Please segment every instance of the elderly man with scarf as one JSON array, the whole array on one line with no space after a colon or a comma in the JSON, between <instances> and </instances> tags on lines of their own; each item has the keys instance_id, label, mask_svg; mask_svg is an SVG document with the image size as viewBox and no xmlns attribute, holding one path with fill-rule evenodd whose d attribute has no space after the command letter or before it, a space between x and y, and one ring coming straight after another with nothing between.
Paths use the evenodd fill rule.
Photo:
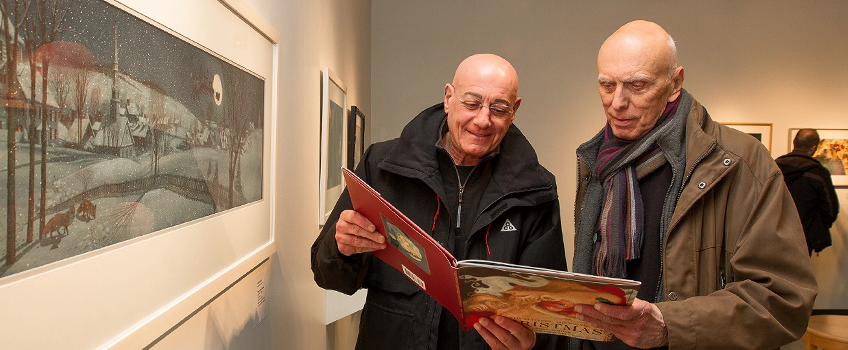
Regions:
<instances>
[{"instance_id":1,"label":"elderly man with scarf","mask_svg":"<svg viewBox=\"0 0 848 350\"><path fill-rule=\"evenodd\" d=\"M580 305L575 308L581 319L611 331L618 340L606 343L573 340L570 349L598 349L664 348L679 349L775 349L803 335L816 293L816 285L806 253L802 228L791 197L784 184L780 171L763 146L752 137L713 122L705 109L683 88L684 68L678 64L675 42L659 24L636 20L621 27L604 42L598 53L599 91L608 123L602 131L578 148L578 190L576 203L574 272L639 280L643 283L632 306Z\"/></svg>"}]
</instances>

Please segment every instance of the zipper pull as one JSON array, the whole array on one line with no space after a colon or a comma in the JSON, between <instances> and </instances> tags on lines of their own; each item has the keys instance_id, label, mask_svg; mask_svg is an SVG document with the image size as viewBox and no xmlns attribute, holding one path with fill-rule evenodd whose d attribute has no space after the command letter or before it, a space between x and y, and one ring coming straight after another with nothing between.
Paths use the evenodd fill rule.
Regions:
<instances>
[{"instance_id":1,"label":"zipper pull","mask_svg":"<svg viewBox=\"0 0 848 350\"><path fill-rule=\"evenodd\" d=\"M460 186L459 191L458 200L457 215L456 224L456 228L459 229L460 227L461 220L462 202L462 197L464 189L464 186Z\"/></svg>"}]
</instances>

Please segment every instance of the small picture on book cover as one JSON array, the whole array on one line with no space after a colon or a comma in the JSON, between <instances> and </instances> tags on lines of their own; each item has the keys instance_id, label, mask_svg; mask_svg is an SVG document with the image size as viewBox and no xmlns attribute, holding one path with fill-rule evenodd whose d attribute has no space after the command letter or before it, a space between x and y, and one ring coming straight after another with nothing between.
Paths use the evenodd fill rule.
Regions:
<instances>
[{"instance_id":1,"label":"small picture on book cover","mask_svg":"<svg viewBox=\"0 0 848 350\"><path fill-rule=\"evenodd\" d=\"M430 274L430 270L425 251L421 246L408 236L403 231L381 215L381 218L387 233L389 244L396 248L411 261L415 263L419 268L429 274Z\"/></svg>"},{"instance_id":2,"label":"small picture on book cover","mask_svg":"<svg viewBox=\"0 0 848 350\"><path fill-rule=\"evenodd\" d=\"M574 307L579 304L593 305L598 302L619 305L631 304L637 293L637 289L573 281L542 276L531 273L518 273L470 266L460 268L459 279L463 310L467 318L466 322L474 323L481 317L503 316L520 322L529 328L539 333L555 334L599 341L609 341L613 339L612 334L578 319Z\"/></svg>"}]
</instances>

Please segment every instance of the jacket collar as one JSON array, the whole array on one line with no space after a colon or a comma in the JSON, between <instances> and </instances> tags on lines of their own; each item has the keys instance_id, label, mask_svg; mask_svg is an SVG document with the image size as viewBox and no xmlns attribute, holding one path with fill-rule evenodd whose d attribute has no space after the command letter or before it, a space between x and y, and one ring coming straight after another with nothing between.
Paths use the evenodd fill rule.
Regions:
<instances>
[{"instance_id":1,"label":"jacket collar","mask_svg":"<svg viewBox=\"0 0 848 350\"><path fill-rule=\"evenodd\" d=\"M444 152L437 144L442 134L441 131L447 115L441 102L428 108L417 115L404 129L396 144L384 160L379 163L380 168L403 176L420 179L435 189L441 189L438 165L438 152ZM492 178L487 193L500 195L544 188L553 188L555 184L554 177L538 163L537 155L531 145L516 126L511 125L499 147L499 152L487 160L493 167Z\"/></svg>"},{"instance_id":2,"label":"jacket collar","mask_svg":"<svg viewBox=\"0 0 848 350\"><path fill-rule=\"evenodd\" d=\"M741 158L737 155L720 146L720 136L722 132L721 128L730 129L720 125L712 120L705 108L694 99L688 116L686 136L687 157L682 189L667 232L670 234L694 204L739 165ZM665 235L665 242L669 237Z\"/></svg>"},{"instance_id":3,"label":"jacket collar","mask_svg":"<svg viewBox=\"0 0 848 350\"><path fill-rule=\"evenodd\" d=\"M688 176L701 161L716 147L717 143L716 137L710 134L715 133L716 124L710 119L703 106L693 99L687 120L686 133L685 139L687 150L687 156L684 176Z\"/></svg>"}]
</instances>

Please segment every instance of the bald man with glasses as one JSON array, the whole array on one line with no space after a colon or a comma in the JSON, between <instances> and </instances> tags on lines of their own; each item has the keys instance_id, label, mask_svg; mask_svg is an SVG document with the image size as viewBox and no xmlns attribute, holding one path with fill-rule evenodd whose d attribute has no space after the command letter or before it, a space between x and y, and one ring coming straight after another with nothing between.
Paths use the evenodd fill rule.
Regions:
<instances>
[{"instance_id":1,"label":"bald man with glasses","mask_svg":"<svg viewBox=\"0 0 848 350\"><path fill-rule=\"evenodd\" d=\"M497 55L479 54L466 58L458 67L451 83L445 85L444 101L421 112L404 129L399 138L372 145L355 172L415 223L426 230L458 259L484 259L561 270L566 269L555 177L539 164L534 149L513 123L520 105L518 74L510 63ZM383 236L376 232L374 224L352 209L349 196L344 192L312 248L312 267L316 282L324 288L351 294L364 287L369 291L362 317L356 349L531 349L557 349L564 345L564 338L548 335L537 335L517 322L503 317L481 318L470 332L462 332L456 319L403 275L370 254L387 246Z\"/></svg>"}]
</instances>

